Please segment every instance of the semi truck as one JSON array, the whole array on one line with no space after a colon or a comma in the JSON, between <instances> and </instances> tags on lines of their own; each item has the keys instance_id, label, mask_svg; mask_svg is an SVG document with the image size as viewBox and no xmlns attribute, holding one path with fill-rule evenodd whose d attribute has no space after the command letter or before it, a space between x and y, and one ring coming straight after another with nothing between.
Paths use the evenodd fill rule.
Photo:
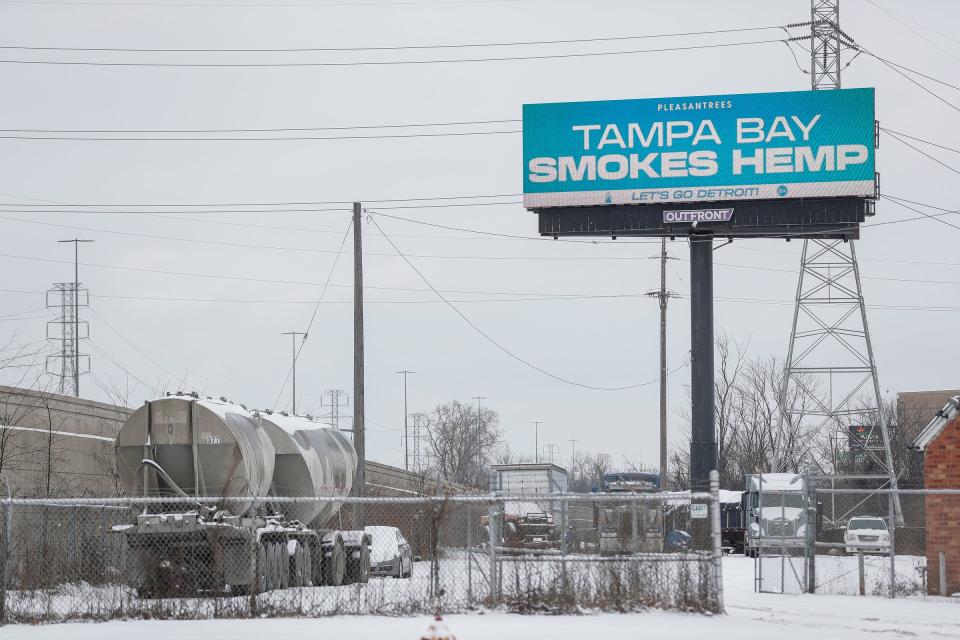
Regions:
<instances>
[{"instance_id":1,"label":"semi truck","mask_svg":"<svg viewBox=\"0 0 960 640\"><path fill-rule=\"evenodd\" d=\"M367 582L370 574L370 535L362 530L341 530L334 525L343 503L335 499L350 495L358 460L354 447L340 431L311 419L268 411L251 411L224 398L202 398L197 394L178 393L148 401L129 416L115 439L115 456L119 476L127 496L147 498L128 523L113 528L129 546L127 576L142 598L205 593L239 595L293 587ZM328 499L284 501L277 497Z\"/></svg>"},{"instance_id":2,"label":"semi truck","mask_svg":"<svg viewBox=\"0 0 960 640\"><path fill-rule=\"evenodd\" d=\"M594 506L594 520L597 531L599 552L604 555L628 553L659 552L663 550L664 528L664 506L660 504L640 504L612 501L605 503L601 500ZM641 493L652 493L660 490L660 474L640 472L605 473L602 478L598 493L604 494Z\"/></svg>"},{"instance_id":3,"label":"semi truck","mask_svg":"<svg viewBox=\"0 0 960 640\"><path fill-rule=\"evenodd\" d=\"M804 480L801 475L790 473L746 474L745 480L746 488L742 497L741 513L744 528L743 549L745 555L756 557L764 548L777 549L801 547L806 543L809 501Z\"/></svg>"}]
</instances>

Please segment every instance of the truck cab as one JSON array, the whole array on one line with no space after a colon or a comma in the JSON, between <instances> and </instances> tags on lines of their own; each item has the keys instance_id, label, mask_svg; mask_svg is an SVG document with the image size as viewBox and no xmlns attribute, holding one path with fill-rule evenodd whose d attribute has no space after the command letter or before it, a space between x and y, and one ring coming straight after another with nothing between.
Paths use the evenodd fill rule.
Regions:
<instances>
[{"instance_id":1,"label":"truck cab","mask_svg":"<svg viewBox=\"0 0 960 640\"><path fill-rule=\"evenodd\" d=\"M744 555L756 557L762 548L779 549L805 546L808 532L808 521L809 501L804 480L801 475L789 473L765 473L746 475L746 489L743 493L741 511L744 522Z\"/></svg>"},{"instance_id":2,"label":"truck cab","mask_svg":"<svg viewBox=\"0 0 960 640\"><path fill-rule=\"evenodd\" d=\"M594 519L597 531L600 554L612 554L662 551L663 546L663 533L664 510L663 505L648 503L639 504L614 501L607 503L600 501L594 507ZM660 474L645 472L615 472L603 474L598 493L616 494L629 493L652 493L660 490Z\"/></svg>"}]
</instances>

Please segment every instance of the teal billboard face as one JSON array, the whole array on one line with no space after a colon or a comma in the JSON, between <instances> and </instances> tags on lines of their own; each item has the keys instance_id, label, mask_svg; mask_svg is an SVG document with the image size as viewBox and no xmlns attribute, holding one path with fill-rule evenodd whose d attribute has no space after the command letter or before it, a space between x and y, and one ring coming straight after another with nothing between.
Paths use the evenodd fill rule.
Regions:
<instances>
[{"instance_id":1,"label":"teal billboard face","mask_svg":"<svg viewBox=\"0 0 960 640\"><path fill-rule=\"evenodd\" d=\"M523 109L524 204L527 208L806 198L874 195L874 153L875 133L874 92L873 88L569 103L526 104Z\"/></svg>"}]
</instances>

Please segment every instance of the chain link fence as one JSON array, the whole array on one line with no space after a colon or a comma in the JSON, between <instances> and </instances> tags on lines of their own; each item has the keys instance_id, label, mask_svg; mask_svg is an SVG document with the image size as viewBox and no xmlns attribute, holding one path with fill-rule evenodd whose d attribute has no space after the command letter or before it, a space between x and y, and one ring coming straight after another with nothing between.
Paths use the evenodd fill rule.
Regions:
<instances>
[{"instance_id":1,"label":"chain link fence","mask_svg":"<svg viewBox=\"0 0 960 640\"><path fill-rule=\"evenodd\" d=\"M99 620L130 617L203 618L299 615L447 613L489 607L531 612L573 611L588 608L624 611L652 607L708 612L722 611L718 501L715 493L679 493L524 496L519 497L463 496L420 498L270 498L252 508L235 508L239 498L0 500L0 622L49 622L84 619ZM308 527L283 515L307 501L327 503L335 514L321 527Z\"/></svg>"},{"instance_id":2,"label":"chain link fence","mask_svg":"<svg viewBox=\"0 0 960 640\"><path fill-rule=\"evenodd\" d=\"M947 598L960 603L960 490L943 490L871 488L879 483L877 478L807 478L806 497L769 495L771 511L783 510L783 516L776 519L786 527L797 527L786 532L782 540L768 539L754 566L760 591L787 593L807 593L927 598ZM778 507L777 499L786 502L792 499L797 502Z\"/></svg>"}]
</instances>

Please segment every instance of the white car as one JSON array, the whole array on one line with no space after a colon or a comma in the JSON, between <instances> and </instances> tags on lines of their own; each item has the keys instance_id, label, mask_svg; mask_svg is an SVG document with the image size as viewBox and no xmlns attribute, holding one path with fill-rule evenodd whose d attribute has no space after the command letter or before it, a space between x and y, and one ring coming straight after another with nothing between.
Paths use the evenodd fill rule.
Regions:
<instances>
[{"instance_id":1,"label":"white car","mask_svg":"<svg viewBox=\"0 0 960 640\"><path fill-rule=\"evenodd\" d=\"M852 517L848 523L844 541L847 553L854 554L861 552L886 554L890 553L890 536L886 522L883 518L868 516Z\"/></svg>"},{"instance_id":2,"label":"white car","mask_svg":"<svg viewBox=\"0 0 960 640\"><path fill-rule=\"evenodd\" d=\"M398 528L389 526L368 526L364 529L372 537L372 543L370 547L371 571L371 576L391 576L397 578L408 578L412 576L413 559L411 546L402 534Z\"/></svg>"}]
</instances>

